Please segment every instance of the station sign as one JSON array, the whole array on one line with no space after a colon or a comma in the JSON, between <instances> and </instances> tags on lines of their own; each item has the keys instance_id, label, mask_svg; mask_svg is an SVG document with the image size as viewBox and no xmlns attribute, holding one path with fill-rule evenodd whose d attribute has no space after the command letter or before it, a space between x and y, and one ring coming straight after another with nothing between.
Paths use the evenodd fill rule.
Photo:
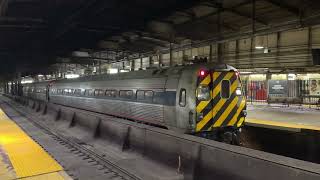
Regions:
<instances>
[{"instance_id":1,"label":"station sign","mask_svg":"<svg viewBox=\"0 0 320 180\"><path fill-rule=\"evenodd\" d=\"M278 96L287 96L288 90L288 84L287 80L270 80L268 81L269 85L269 95Z\"/></svg>"}]
</instances>

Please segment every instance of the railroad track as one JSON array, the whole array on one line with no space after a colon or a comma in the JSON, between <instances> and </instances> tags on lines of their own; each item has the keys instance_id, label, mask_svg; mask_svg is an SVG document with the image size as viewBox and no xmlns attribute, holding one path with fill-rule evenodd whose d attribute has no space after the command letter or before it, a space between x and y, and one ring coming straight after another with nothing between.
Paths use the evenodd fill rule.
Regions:
<instances>
[{"instance_id":1,"label":"railroad track","mask_svg":"<svg viewBox=\"0 0 320 180\"><path fill-rule=\"evenodd\" d=\"M67 147L70 151L72 153L85 160L93 166L98 167L98 170L103 172L110 180L139 180L142 179L120 167L109 160L102 155L86 147L84 143L80 142L80 143L73 139L68 138L63 135L59 133L54 131L48 127L43 124L36 121L35 119L39 119L39 118L27 112L23 112L19 109L23 106L18 104L13 105L5 101L3 102L22 116L27 118L33 125L40 129L49 136L63 146Z\"/></svg>"}]
</instances>

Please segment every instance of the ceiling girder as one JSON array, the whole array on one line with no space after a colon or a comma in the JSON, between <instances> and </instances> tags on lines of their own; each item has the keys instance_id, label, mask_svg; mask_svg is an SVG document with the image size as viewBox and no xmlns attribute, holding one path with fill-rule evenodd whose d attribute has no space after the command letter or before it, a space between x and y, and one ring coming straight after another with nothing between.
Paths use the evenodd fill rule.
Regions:
<instances>
[{"instance_id":1,"label":"ceiling girder","mask_svg":"<svg viewBox=\"0 0 320 180\"><path fill-rule=\"evenodd\" d=\"M288 4L287 4L281 0L264 0L276 6L278 6L278 7L288 11L289 12L295 15L295 16L299 16L300 12L299 8L294 7Z\"/></svg>"},{"instance_id":2,"label":"ceiling girder","mask_svg":"<svg viewBox=\"0 0 320 180\"><path fill-rule=\"evenodd\" d=\"M224 12L229 12L238 16L240 16L248 19L252 19L253 17L252 18L251 14L244 13L237 10L236 9L237 7L249 4L253 3L252 2L252 0L248 0L250 1L245 1L245 2L233 7L228 8L224 7L221 7L221 12L226 11ZM268 26L268 22L265 21L261 19L255 18L255 21L263 25ZM215 5L217 4L207 3L202 3L202 5L215 8L220 8ZM216 11L214 12L209 14L203 17L205 18L218 14L218 11ZM202 18L201 16L200 18Z\"/></svg>"}]
</instances>

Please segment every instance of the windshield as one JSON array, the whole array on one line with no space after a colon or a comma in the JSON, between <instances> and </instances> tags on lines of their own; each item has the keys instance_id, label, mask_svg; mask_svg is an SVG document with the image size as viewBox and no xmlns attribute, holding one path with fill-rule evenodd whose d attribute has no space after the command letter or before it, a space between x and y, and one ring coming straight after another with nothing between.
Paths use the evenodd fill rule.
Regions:
<instances>
[{"instance_id":1,"label":"windshield","mask_svg":"<svg viewBox=\"0 0 320 180\"><path fill-rule=\"evenodd\" d=\"M206 101L210 100L210 90L209 86L205 85L200 85L197 89L197 99L201 101Z\"/></svg>"}]
</instances>

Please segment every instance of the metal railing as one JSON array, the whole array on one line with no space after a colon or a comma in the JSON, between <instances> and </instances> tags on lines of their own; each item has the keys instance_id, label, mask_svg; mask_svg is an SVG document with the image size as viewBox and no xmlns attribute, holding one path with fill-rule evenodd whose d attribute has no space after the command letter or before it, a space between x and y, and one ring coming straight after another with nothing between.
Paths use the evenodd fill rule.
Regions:
<instances>
[{"instance_id":1,"label":"metal railing","mask_svg":"<svg viewBox=\"0 0 320 180\"><path fill-rule=\"evenodd\" d=\"M243 81L243 90L249 104L279 104L288 106L293 105L305 106L311 108L315 108L320 109L320 80L312 79L314 80L275 80L253 81Z\"/></svg>"}]
</instances>

